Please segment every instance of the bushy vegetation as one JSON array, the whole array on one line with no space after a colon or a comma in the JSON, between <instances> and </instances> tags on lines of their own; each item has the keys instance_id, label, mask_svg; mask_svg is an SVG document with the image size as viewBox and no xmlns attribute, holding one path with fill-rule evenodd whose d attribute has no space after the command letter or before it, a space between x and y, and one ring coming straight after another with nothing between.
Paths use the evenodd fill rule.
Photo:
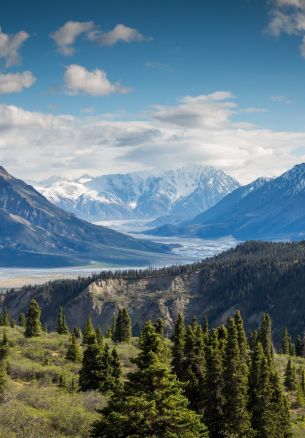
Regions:
<instances>
[{"instance_id":1,"label":"bushy vegetation","mask_svg":"<svg viewBox=\"0 0 305 438\"><path fill-rule=\"evenodd\" d=\"M277 353L272 341L272 322L269 314L264 314L258 330L247 333L239 310L225 324L211 329L205 317L202 325L194 319L186 326L183 316L179 314L171 340L165 337L162 320L146 321L139 338L132 338L130 317L126 309L120 309L114 316L113 326L108 338L88 320L85 327L69 330L61 307L57 315L57 331L50 333L42 329L40 322L41 309L36 302L31 302L26 317L19 317L20 325L16 324L5 308L0 319L0 437L64 437L137 438L149 436L178 438L231 437L283 438L305 436L305 361L300 337L297 349L287 329L283 331L281 348L285 354Z\"/></svg>"}]
</instances>

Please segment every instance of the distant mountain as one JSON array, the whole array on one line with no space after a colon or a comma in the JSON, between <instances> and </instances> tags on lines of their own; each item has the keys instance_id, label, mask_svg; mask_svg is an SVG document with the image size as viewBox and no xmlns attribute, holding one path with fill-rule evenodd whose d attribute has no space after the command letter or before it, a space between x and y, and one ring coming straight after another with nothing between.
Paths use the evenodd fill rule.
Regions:
<instances>
[{"instance_id":1,"label":"distant mountain","mask_svg":"<svg viewBox=\"0 0 305 438\"><path fill-rule=\"evenodd\" d=\"M214 168L197 165L194 165L158 173L140 172L125 174L116 174L93 177L86 175L74 180L64 180L55 177L35 185L37 190L41 192L47 199L56 205L82 218L93 222L101 220L114 219L131 219L162 218L156 223L174 222L189 218L206 210L240 185L237 181L223 172Z\"/></svg>"},{"instance_id":2,"label":"distant mountain","mask_svg":"<svg viewBox=\"0 0 305 438\"><path fill-rule=\"evenodd\" d=\"M166 236L171 235L206 237L210 238L231 235L238 239L283 239L300 240L305 238L305 164L300 164L276 178L272 179L261 178L246 186L239 188L224 198L212 208L190 220L174 226L168 225L152 230L150 234Z\"/></svg>"},{"instance_id":3,"label":"distant mountain","mask_svg":"<svg viewBox=\"0 0 305 438\"><path fill-rule=\"evenodd\" d=\"M31 186L26 184L22 181L11 176L4 168L0 166L0 266L49 266L76 265L94 262L102 262L120 265L147 265L160 258L162 254L169 251L168 247L148 241L138 240L107 228L94 225L77 218L73 214L68 213L52 204Z\"/></svg>"}]
</instances>

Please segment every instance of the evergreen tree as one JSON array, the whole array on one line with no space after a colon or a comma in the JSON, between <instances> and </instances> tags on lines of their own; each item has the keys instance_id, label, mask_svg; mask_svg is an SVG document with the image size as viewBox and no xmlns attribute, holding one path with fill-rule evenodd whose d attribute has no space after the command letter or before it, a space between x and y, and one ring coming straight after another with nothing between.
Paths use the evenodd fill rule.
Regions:
<instances>
[{"instance_id":1,"label":"evergreen tree","mask_svg":"<svg viewBox=\"0 0 305 438\"><path fill-rule=\"evenodd\" d=\"M0 320L0 325L5 326L9 326L10 322L10 317L6 307L4 307Z\"/></svg>"},{"instance_id":2,"label":"evergreen tree","mask_svg":"<svg viewBox=\"0 0 305 438\"><path fill-rule=\"evenodd\" d=\"M207 437L205 426L201 423L199 415L188 409L188 402L183 393L181 385L171 373L167 364L166 355L167 349L162 336L156 332L153 323L147 322L139 339L140 352L135 362L138 368L136 372L128 374L128 380L123 390L114 393L109 402L108 406L101 411L101 419L94 424L92 437L133 437L137 438L144 437L169 437L173 438L184 437Z\"/></svg>"},{"instance_id":3,"label":"evergreen tree","mask_svg":"<svg viewBox=\"0 0 305 438\"><path fill-rule=\"evenodd\" d=\"M2 340L0 344L0 361L2 361L7 358L9 350L9 342L5 326L4 325Z\"/></svg>"},{"instance_id":4,"label":"evergreen tree","mask_svg":"<svg viewBox=\"0 0 305 438\"><path fill-rule=\"evenodd\" d=\"M251 416L252 426L259 437L272 437L276 438L275 431L275 420L276 412L273 412L273 406L271 401L272 389L270 380L271 376L271 370L270 365L264 354L263 348L261 343L258 341L256 347L252 354L252 359L250 375L250 401L249 405L251 412Z\"/></svg>"},{"instance_id":5,"label":"evergreen tree","mask_svg":"<svg viewBox=\"0 0 305 438\"><path fill-rule=\"evenodd\" d=\"M40 336L41 334L42 328L40 319L41 315L41 311L40 307L34 298L30 303L26 319L26 324L25 331L24 335L27 337L33 337Z\"/></svg>"},{"instance_id":6,"label":"evergreen tree","mask_svg":"<svg viewBox=\"0 0 305 438\"><path fill-rule=\"evenodd\" d=\"M88 345L96 342L96 333L93 325L91 319L90 315L85 325L83 332L83 339L84 343L88 344Z\"/></svg>"},{"instance_id":7,"label":"evergreen tree","mask_svg":"<svg viewBox=\"0 0 305 438\"><path fill-rule=\"evenodd\" d=\"M79 339L82 337L82 332L80 327L76 327L75 329L74 327L73 333L76 338Z\"/></svg>"},{"instance_id":8,"label":"evergreen tree","mask_svg":"<svg viewBox=\"0 0 305 438\"><path fill-rule=\"evenodd\" d=\"M265 313L263 316L263 318L259 333L259 339L263 347L264 353L268 360L271 361L271 360L273 356L272 335L272 325L271 320L269 315Z\"/></svg>"},{"instance_id":9,"label":"evergreen tree","mask_svg":"<svg viewBox=\"0 0 305 438\"><path fill-rule=\"evenodd\" d=\"M117 316L115 320L113 336L113 340L116 342L130 342L131 336L131 321L130 317L126 308L122 308L124 309L119 309Z\"/></svg>"},{"instance_id":10,"label":"evergreen tree","mask_svg":"<svg viewBox=\"0 0 305 438\"><path fill-rule=\"evenodd\" d=\"M226 327L223 323L217 330L219 343L219 350L221 351L222 355L225 355L226 345L227 344L228 332Z\"/></svg>"},{"instance_id":11,"label":"evergreen tree","mask_svg":"<svg viewBox=\"0 0 305 438\"><path fill-rule=\"evenodd\" d=\"M299 335L297 338L295 346L296 354L298 356L302 357L303 353L303 348L304 348L303 344L303 340L301 336Z\"/></svg>"},{"instance_id":12,"label":"evergreen tree","mask_svg":"<svg viewBox=\"0 0 305 438\"><path fill-rule=\"evenodd\" d=\"M19 325L19 326L24 327L25 327L26 323L26 318L24 312L21 312L19 315L18 321Z\"/></svg>"},{"instance_id":13,"label":"evergreen tree","mask_svg":"<svg viewBox=\"0 0 305 438\"><path fill-rule=\"evenodd\" d=\"M103 345L104 339L100 328L98 327L95 331L96 335L96 339L98 344L102 347L103 347Z\"/></svg>"},{"instance_id":14,"label":"evergreen tree","mask_svg":"<svg viewBox=\"0 0 305 438\"><path fill-rule=\"evenodd\" d=\"M159 318L158 319L155 324L155 326L157 333L162 334L160 335L164 336L164 324L163 319Z\"/></svg>"},{"instance_id":15,"label":"evergreen tree","mask_svg":"<svg viewBox=\"0 0 305 438\"><path fill-rule=\"evenodd\" d=\"M184 360L185 338L185 327L183 318L182 314L179 314L176 322L174 330L174 334L172 338L173 343L172 352L172 370L177 374L178 379L182 380L184 371Z\"/></svg>"},{"instance_id":16,"label":"evergreen tree","mask_svg":"<svg viewBox=\"0 0 305 438\"><path fill-rule=\"evenodd\" d=\"M206 372L204 405L204 419L209 431L210 438L218 438L224 436L224 409L225 405L224 386L223 369L222 354L218 337L218 331L214 329L209 336L208 343L206 349Z\"/></svg>"},{"instance_id":17,"label":"evergreen tree","mask_svg":"<svg viewBox=\"0 0 305 438\"><path fill-rule=\"evenodd\" d=\"M67 334L69 333L69 329L67 325L65 317L63 314L62 308L60 305L59 311L57 323L57 328L56 330L58 334Z\"/></svg>"},{"instance_id":18,"label":"evergreen tree","mask_svg":"<svg viewBox=\"0 0 305 438\"><path fill-rule=\"evenodd\" d=\"M16 325L16 323L15 319L11 318L10 319L10 324L11 328L14 328Z\"/></svg>"},{"instance_id":19,"label":"evergreen tree","mask_svg":"<svg viewBox=\"0 0 305 438\"><path fill-rule=\"evenodd\" d=\"M79 386L81 391L94 390L99 390L100 388L101 375L103 370L103 366L102 351L100 347L95 340L94 342L90 342L85 350L83 355L82 366L79 372Z\"/></svg>"},{"instance_id":20,"label":"evergreen tree","mask_svg":"<svg viewBox=\"0 0 305 438\"><path fill-rule=\"evenodd\" d=\"M284 379L285 386L289 392L290 391L296 390L297 383L296 382L296 375L295 368L291 362L291 358L289 357L287 365L285 372L285 381Z\"/></svg>"},{"instance_id":21,"label":"evergreen tree","mask_svg":"<svg viewBox=\"0 0 305 438\"><path fill-rule=\"evenodd\" d=\"M205 361L204 348L205 350L204 339L201 327L194 319L192 324L188 326L186 331L184 355L185 355L184 367L182 380L186 382L185 392L190 402L190 407L198 412L202 410L205 372Z\"/></svg>"},{"instance_id":22,"label":"evergreen tree","mask_svg":"<svg viewBox=\"0 0 305 438\"><path fill-rule=\"evenodd\" d=\"M273 411L275 418L275 431L274 438L291 438L291 428L290 415L288 406L286 398L283 393L279 379L277 373L273 371L271 375L271 385L272 389L271 400L273 407Z\"/></svg>"},{"instance_id":23,"label":"evergreen tree","mask_svg":"<svg viewBox=\"0 0 305 438\"><path fill-rule=\"evenodd\" d=\"M119 387L122 373L121 368L120 361L117 349L114 347L112 351L111 357L111 361L112 373L114 380L115 388Z\"/></svg>"},{"instance_id":24,"label":"evergreen tree","mask_svg":"<svg viewBox=\"0 0 305 438\"><path fill-rule=\"evenodd\" d=\"M208 335L209 331L209 327L208 320L207 316L205 316L204 319L202 326L202 330L204 334Z\"/></svg>"},{"instance_id":25,"label":"evergreen tree","mask_svg":"<svg viewBox=\"0 0 305 438\"><path fill-rule=\"evenodd\" d=\"M225 399L225 429L228 436L245 437L249 437L252 433L249 413L247 408L248 406L248 373L247 358L242 356L238 340L238 331L234 319L230 318L228 322L228 336L225 354L224 371L225 389L224 387Z\"/></svg>"},{"instance_id":26,"label":"evergreen tree","mask_svg":"<svg viewBox=\"0 0 305 438\"><path fill-rule=\"evenodd\" d=\"M234 316L234 321L237 329L238 337L238 343L240 351L241 357L247 361L248 363L250 359L249 354L249 347L247 339L244 328L243 320L241 316L239 309ZM246 372L248 371L247 369Z\"/></svg>"},{"instance_id":27,"label":"evergreen tree","mask_svg":"<svg viewBox=\"0 0 305 438\"><path fill-rule=\"evenodd\" d=\"M282 354L290 354L290 338L287 327L285 328L282 336L281 347Z\"/></svg>"},{"instance_id":28,"label":"evergreen tree","mask_svg":"<svg viewBox=\"0 0 305 438\"><path fill-rule=\"evenodd\" d=\"M131 319L127 309L125 308L123 308L122 315L122 342L130 342L132 334L132 332Z\"/></svg>"},{"instance_id":29,"label":"evergreen tree","mask_svg":"<svg viewBox=\"0 0 305 438\"><path fill-rule=\"evenodd\" d=\"M305 397L305 372L304 368L302 368L301 373L301 380L300 387L304 397Z\"/></svg>"},{"instance_id":30,"label":"evergreen tree","mask_svg":"<svg viewBox=\"0 0 305 438\"><path fill-rule=\"evenodd\" d=\"M68 346L68 347L66 355L66 359L71 361L74 362L80 362L82 357L80 348L76 340L76 338L74 334L71 336L71 340Z\"/></svg>"}]
</instances>

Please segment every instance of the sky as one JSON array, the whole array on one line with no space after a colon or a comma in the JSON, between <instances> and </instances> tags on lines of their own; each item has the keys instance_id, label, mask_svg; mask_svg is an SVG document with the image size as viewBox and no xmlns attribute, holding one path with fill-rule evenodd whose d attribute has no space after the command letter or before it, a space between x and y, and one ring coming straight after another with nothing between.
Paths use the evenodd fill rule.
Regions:
<instances>
[{"instance_id":1,"label":"sky","mask_svg":"<svg viewBox=\"0 0 305 438\"><path fill-rule=\"evenodd\" d=\"M216 166L245 184L261 176L276 176L298 163L305 161L305 0L128 0L51 0L13 0L1 5L0 30L0 164L15 176L28 180L38 180L57 175L73 178L86 173L93 175L143 170L175 168L193 163Z\"/></svg>"}]
</instances>

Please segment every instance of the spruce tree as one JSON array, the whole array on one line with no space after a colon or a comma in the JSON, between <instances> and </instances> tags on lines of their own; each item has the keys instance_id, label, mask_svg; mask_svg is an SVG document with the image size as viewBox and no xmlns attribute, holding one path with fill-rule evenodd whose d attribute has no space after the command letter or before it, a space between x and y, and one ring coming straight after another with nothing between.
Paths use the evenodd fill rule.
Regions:
<instances>
[{"instance_id":1,"label":"spruce tree","mask_svg":"<svg viewBox=\"0 0 305 438\"><path fill-rule=\"evenodd\" d=\"M68 346L67 352L66 355L66 359L73 362L80 362L82 357L80 348L76 340L76 338L74 334L71 336L71 340Z\"/></svg>"},{"instance_id":2,"label":"spruce tree","mask_svg":"<svg viewBox=\"0 0 305 438\"><path fill-rule=\"evenodd\" d=\"M19 325L19 326L24 327L25 327L26 323L26 318L24 312L21 312L19 315L18 321Z\"/></svg>"},{"instance_id":3,"label":"spruce tree","mask_svg":"<svg viewBox=\"0 0 305 438\"><path fill-rule=\"evenodd\" d=\"M265 313L263 316L263 318L260 329L259 334L259 339L263 347L264 353L266 357L269 361L270 362L273 356L272 334L272 325L271 320L269 315Z\"/></svg>"},{"instance_id":4,"label":"spruce tree","mask_svg":"<svg viewBox=\"0 0 305 438\"><path fill-rule=\"evenodd\" d=\"M273 407L274 418L275 424L275 438L291 438L291 428L290 415L287 401L285 396L283 393L279 379L277 373L273 371L271 375L271 385L272 389L271 400Z\"/></svg>"},{"instance_id":5,"label":"spruce tree","mask_svg":"<svg viewBox=\"0 0 305 438\"><path fill-rule=\"evenodd\" d=\"M106 329L105 336L107 339L112 339L113 337L112 331L110 326L108 325Z\"/></svg>"},{"instance_id":6,"label":"spruce tree","mask_svg":"<svg viewBox=\"0 0 305 438\"><path fill-rule=\"evenodd\" d=\"M75 329L74 327L73 333L76 338L79 339L82 337L82 332L80 327L76 327Z\"/></svg>"},{"instance_id":7,"label":"spruce tree","mask_svg":"<svg viewBox=\"0 0 305 438\"><path fill-rule=\"evenodd\" d=\"M4 307L0 320L0 325L5 326L9 326L10 324L10 317L6 307Z\"/></svg>"},{"instance_id":8,"label":"spruce tree","mask_svg":"<svg viewBox=\"0 0 305 438\"><path fill-rule=\"evenodd\" d=\"M285 372L285 381L284 379L285 386L289 392L290 391L296 390L297 383L296 380L296 374L294 365L291 362L291 358L289 357L287 365Z\"/></svg>"},{"instance_id":9,"label":"spruce tree","mask_svg":"<svg viewBox=\"0 0 305 438\"><path fill-rule=\"evenodd\" d=\"M295 346L296 354L298 356L302 357L303 353L303 340L301 336L299 335L297 338Z\"/></svg>"},{"instance_id":10,"label":"spruce tree","mask_svg":"<svg viewBox=\"0 0 305 438\"><path fill-rule=\"evenodd\" d=\"M0 344L0 361L4 361L7 357L9 352L9 342L5 326L4 325L2 340Z\"/></svg>"},{"instance_id":11,"label":"spruce tree","mask_svg":"<svg viewBox=\"0 0 305 438\"><path fill-rule=\"evenodd\" d=\"M155 324L156 331L163 336L164 336L164 324L163 319L159 318L158 318Z\"/></svg>"},{"instance_id":12,"label":"spruce tree","mask_svg":"<svg viewBox=\"0 0 305 438\"><path fill-rule=\"evenodd\" d=\"M225 399L225 429L228 436L245 437L250 437L252 432L248 408L248 373L247 358L242 355L239 345L238 338L238 331L234 319L230 318L228 322L228 337L226 346L224 366L224 375L225 385L224 389Z\"/></svg>"},{"instance_id":13,"label":"spruce tree","mask_svg":"<svg viewBox=\"0 0 305 438\"><path fill-rule=\"evenodd\" d=\"M34 298L30 303L26 319L26 325L24 335L27 337L33 337L40 336L41 334L42 328L40 319L41 315L41 311L40 307Z\"/></svg>"},{"instance_id":14,"label":"spruce tree","mask_svg":"<svg viewBox=\"0 0 305 438\"><path fill-rule=\"evenodd\" d=\"M182 314L179 314L177 320L175 324L174 333L172 339L173 343L172 352L172 370L177 374L178 379L182 380L184 371L184 360L185 338L185 327L183 318Z\"/></svg>"},{"instance_id":15,"label":"spruce tree","mask_svg":"<svg viewBox=\"0 0 305 438\"><path fill-rule=\"evenodd\" d=\"M96 333L93 325L91 319L90 315L85 325L83 332L83 339L84 343L88 344L88 345L96 342Z\"/></svg>"},{"instance_id":16,"label":"spruce tree","mask_svg":"<svg viewBox=\"0 0 305 438\"><path fill-rule=\"evenodd\" d=\"M188 326L186 331L184 355L185 355L184 367L182 380L186 382L185 392L190 402L190 407L198 412L202 410L204 386L205 370L204 338L201 327L194 319L192 324Z\"/></svg>"},{"instance_id":17,"label":"spruce tree","mask_svg":"<svg viewBox=\"0 0 305 438\"><path fill-rule=\"evenodd\" d=\"M204 421L208 428L210 438L218 438L224 436L225 427L224 422L224 411L225 403L224 386L223 365L222 354L218 337L218 331L214 329L210 332L206 349L206 370L204 406Z\"/></svg>"},{"instance_id":18,"label":"spruce tree","mask_svg":"<svg viewBox=\"0 0 305 438\"><path fill-rule=\"evenodd\" d=\"M202 330L204 334L208 335L209 331L209 327L208 320L207 316L205 316L204 319L202 326Z\"/></svg>"},{"instance_id":19,"label":"spruce tree","mask_svg":"<svg viewBox=\"0 0 305 438\"><path fill-rule=\"evenodd\" d=\"M177 380L175 375L171 374L166 357L167 348L161 335L157 333L153 323L147 321L145 325L139 340L140 353L135 360L138 370L128 375L128 379L123 390L115 392L109 401L108 406L101 411L101 419L95 423L92 432L93 437L161 437L169 437L173 438L184 437L207 437L206 427L201 423L201 417L188 408L188 402L184 395L180 384Z\"/></svg>"},{"instance_id":20,"label":"spruce tree","mask_svg":"<svg viewBox=\"0 0 305 438\"><path fill-rule=\"evenodd\" d=\"M103 345L104 339L100 328L98 327L95 331L96 335L96 339L98 344L102 347L103 347Z\"/></svg>"},{"instance_id":21,"label":"spruce tree","mask_svg":"<svg viewBox=\"0 0 305 438\"><path fill-rule=\"evenodd\" d=\"M65 317L62 310L62 308L60 305L59 311L57 323L57 328L56 330L58 334L67 334L69 333L69 329L67 325Z\"/></svg>"},{"instance_id":22,"label":"spruce tree","mask_svg":"<svg viewBox=\"0 0 305 438\"><path fill-rule=\"evenodd\" d=\"M127 309L125 308L123 308L122 313L122 325L121 342L124 342L129 343L131 339L132 333L131 319Z\"/></svg>"},{"instance_id":23,"label":"spruce tree","mask_svg":"<svg viewBox=\"0 0 305 438\"><path fill-rule=\"evenodd\" d=\"M0 364L0 402L3 402L5 399L5 390L7 386L8 378L6 368L4 363L1 359Z\"/></svg>"},{"instance_id":24,"label":"spruce tree","mask_svg":"<svg viewBox=\"0 0 305 438\"><path fill-rule=\"evenodd\" d=\"M287 327L285 328L282 336L281 347L282 354L290 354L290 338Z\"/></svg>"},{"instance_id":25,"label":"spruce tree","mask_svg":"<svg viewBox=\"0 0 305 438\"><path fill-rule=\"evenodd\" d=\"M58 377L58 387L61 389L67 389L67 382L66 375L63 373L61 373Z\"/></svg>"},{"instance_id":26,"label":"spruce tree","mask_svg":"<svg viewBox=\"0 0 305 438\"><path fill-rule=\"evenodd\" d=\"M102 351L100 347L95 340L94 342L90 342L85 350L83 355L82 366L79 372L79 386L81 391L96 390L100 389L101 376L103 369Z\"/></svg>"}]
</instances>

